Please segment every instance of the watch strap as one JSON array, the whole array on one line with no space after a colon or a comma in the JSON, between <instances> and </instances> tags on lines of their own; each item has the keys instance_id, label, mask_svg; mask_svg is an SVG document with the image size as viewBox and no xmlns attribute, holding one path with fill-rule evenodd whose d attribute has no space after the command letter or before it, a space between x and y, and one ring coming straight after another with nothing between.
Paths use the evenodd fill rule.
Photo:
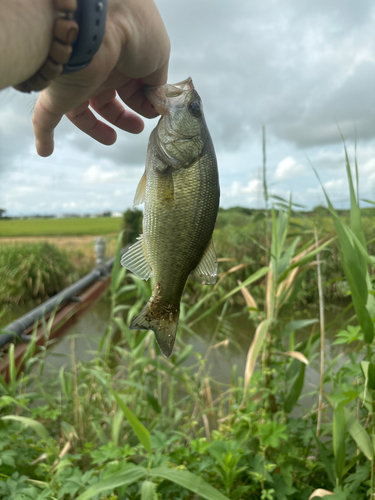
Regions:
<instances>
[{"instance_id":1,"label":"watch strap","mask_svg":"<svg viewBox=\"0 0 375 500\"><path fill-rule=\"evenodd\" d=\"M100 47L104 36L107 10L107 0L78 0L78 7L74 14L74 17L79 26L78 36L73 45L73 50L69 61L64 65L62 74L66 74L81 70L87 66L91 61L93 57Z\"/></svg>"},{"instance_id":2,"label":"watch strap","mask_svg":"<svg viewBox=\"0 0 375 500\"><path fill-rule=\"evenodd\" d=\"M91 61L101 44L104 36L107 8L107 0L53 0L56 15L53 27L53 39L47 59L39 70L25 81L15 86L16 90L27 93L43 90L49 85L52 80L63 74L68 74L85 68Z\"/></svg>"}]
</instances>

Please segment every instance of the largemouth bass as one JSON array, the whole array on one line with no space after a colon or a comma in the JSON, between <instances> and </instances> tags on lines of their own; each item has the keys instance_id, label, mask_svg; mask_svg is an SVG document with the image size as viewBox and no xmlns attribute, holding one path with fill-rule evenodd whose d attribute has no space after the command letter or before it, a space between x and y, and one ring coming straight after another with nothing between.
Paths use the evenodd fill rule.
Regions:
<instances>
[{"instance_id":1,"label":"largemouth bass","mask_svg":"<svg viewBox=\"0 0 375 500\"><path fill-rule=\"evenodd\" d=\"M171 355L175 340L179 316L181 298L186 281L190 273L202 284L214 284L217 278L218 264L212 241L212 235L217 215L220 195L217 163L214 148L204 117L201 99L195 89L192 80L188 79L173 85L169 84L159 87L148 87L146 95L155 108L162 116L150 136L144 173L137 188L134 205L144 202L143 233L121 258L122 265L146 281L152 274L154 278L151 299L130 325L130 329L139 329L153 330L162 353L167 357Z\"/></svg>"}]
</instances>

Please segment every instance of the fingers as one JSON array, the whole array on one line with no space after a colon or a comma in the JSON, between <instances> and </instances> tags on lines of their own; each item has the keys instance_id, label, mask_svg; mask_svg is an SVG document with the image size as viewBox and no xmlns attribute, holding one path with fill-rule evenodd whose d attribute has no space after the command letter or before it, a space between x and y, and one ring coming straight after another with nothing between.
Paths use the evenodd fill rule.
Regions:
<instances>
[{"instance_id":1,"label":"fingers","mask_svg":"<svg viewBox=\"0 0 375 500\"><path fill-rule=\"evenodd\" d=\"M99 142L105 145L111 145L116 141L117 135L115 130L105 123L99 120L89 108L89 106L101 116L110 123L127 132L135 134L141 133L145 125L139 114L147 118L155 118L158 114L142 92L143 81L134 79L129 81L124 85L118 88L117 92L119 96L129 107L133 109L136 113L126 110L116 97L116 90L106 90L89 100L85 100L81 105L67 112L66 116L78 128ZM52 155L54 148L54 130L66 110L61 110L55 103L47 89L40 94L34 110L33 123L37 153L41 156L46 157Z\"/></svg>"},{"instance_id":2,"label":"fingers","mask_svg":"<svg viewBox=\"0 0 375 500\"><path fill-rule=\"evenodd\" d=\"M124 109L120 102L116 98L116 91L112 90L108 90L101 93L94 98L80 106L70 111L66 115L69 120L81 130L99 142L105 145L111 145L116 141L117 135L114 129L98 119L88 107L89 103L94 110L110 123L129 133L138 134L143 130L144 126L143 120L137 115Z\"/></svg>"},{"instance_id":3,"label":"fingers","mask_svg":"<svg viewBox=\"0 0 375 500\"><path fill-rule=\"evenodd\" d=\"M54 149L54 136L53 131L62 118L63 114L56 111L53 111L44 93L41 93L35 106L32 121L34 130L36 149L38 154L43 157L47 157L51 155Z\"/></svg>"},{"instance_id":4,"label":"fingers","mask_svg":"<svg viewBox=\"0 0 375 500\"><path fill-rule=\"evenodd\" d=\"M106 124L100 121L89 108L89 101L65 114L67 118L78 128L97 141L105 145L113 145L117 138L117 135L114 129Z\"/></svg>"},{"instance_id":5,"label":"fingers","mask_svg":"<svg viewBox=\"0 0 375 500\"><path fill-rule=\"evenodd\" d=\"M43 157L48 157L53 153L54 147L54 130L64 114L53 110L53 105L50 104L47 93L41 93L35 107L32 120L34 129L36 148L38 154ZM67 117L81 130L96 140L105 145L111 145L116 141L117 135L115 131L109 126L98 120L92 112L88 109L89 101L83 102L83 104L67 113Z\"/></svg>"},{"instance_id":6,"label":"fingers","mask_svg":"<svg viewBox=\"0 0 375 500\"><path fill-rule=\"evenodd\" d=\"M90 100L91 107L106 120L124 131L135 134L142 132L144 128L143 120L136 114L126 110L120 102L116 98L116 91L112 90L102 92L102 93Z\"/></svg>"},{"instance_id":7,"label":"fingers","mask_svg":"<svg viewBox=\"0 0 375 500\"><path fill-rule=\"evenodd\" d=\"M150 119L157 117L159 115L148 100L143 92L143 85L154 86L164 85L167 81L168 71L168 60L164 65L152 74L147 77L137 80L133 79L123 86L117 89L118 94L123 101L132 109L143 116Z\"/></svg>"},{"instance_id":8,"label":"fingers","mask_svg":"<svg viewBox=\"0 0 375 500\"><path fill-rule=\"evenodd\" d=\"M147 99L142 90L143 84L141 80L132 80L121 87L117 89L117 93L122 100L124 102L132 109L137 113L147 118L154 118L158 116L158 114Z\"/></svg>"}]
</instances>

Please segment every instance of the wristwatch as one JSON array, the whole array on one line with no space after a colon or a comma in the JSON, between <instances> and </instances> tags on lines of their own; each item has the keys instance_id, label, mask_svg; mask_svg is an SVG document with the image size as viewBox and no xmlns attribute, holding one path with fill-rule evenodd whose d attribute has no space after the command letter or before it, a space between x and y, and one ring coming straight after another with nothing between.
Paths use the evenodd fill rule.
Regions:
<instances>
[{"instance_id":1,"label":"wristwatch","mask_svg":"<svg viewBox=\"0 0 375 500\"><path fill-rule=\"evenodd\" d=\"M107 0L54 0L54 6L56 13L53 29L53 39L47 59L40 69L27 80L13 87L22 92L40 91L47 87L51 81L62 74L69 74L83 69L90 63L101 44L104 36L107 10Z\"/></svg>"}]
</instances>

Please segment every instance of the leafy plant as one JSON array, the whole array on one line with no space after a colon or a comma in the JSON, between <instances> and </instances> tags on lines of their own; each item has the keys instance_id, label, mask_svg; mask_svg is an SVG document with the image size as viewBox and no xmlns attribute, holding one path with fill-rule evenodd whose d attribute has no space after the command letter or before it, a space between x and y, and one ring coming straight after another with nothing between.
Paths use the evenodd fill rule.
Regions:
<instances>
[{"instance_id":1,"label":"leafy plant","mask_svg":"<svg viewBox=\"0 0 375 500\"><path fill-rule=\"evenodd\" d=\"M68 253L59 249L55 246L43 241L42 243L30 243L19 245L4 245L0 247L0 305L7 304L24 304L31 301L44 301L75 281L87 271L84 267L79 270L75 268Z\"/></svg>"},{"instance_id":2,"label":"leafy plant","mask_svg":"<svg viewBox=\"0 0 375 500\"><path fill-rule=\"evenodd\" d=\"M111 314L97 353L87 362L76 362L75 337L71 337L71 359L51 376L45 376L46 350L38 350L35 341L30 342L22 369L15 366L13 345L9 351L11 366L9 382L0 377L0 496L7 499L112 500L193 500L197 498L243 500L304 500L319 498L370 500L375 494L374 466L375 406L375 351L368 318L374 323L372 234L365 218L362 226L358 197L354 194L349 166L347 170L352 197L349 217L332 209L321 210L320 242L315 240L313 219L293 213L292 203L273 198L265 187L268 214L237 210L220 212L219 247L224 241L222 258L240 259L222 262L223 273L217 288L199 292L195 285L188 285L182 301L179 330L174 353L168 360L161 356L152 332L133 333L128 326L149 296L151 285L126 272L119 264L122 240L120 234L110 289ZM334 359L322 356L322 400L319 406L318 387L306 383L310 370L319 368L318 358L322 323L301 305L317 295L316 259L322 255L322 285L326 302L337 283L344 284L348 311L356 314L344 320L340 313L330 326L336 333L335 344L342 350ZM217 381L209 368L209 356L237 346L236 331L231 325L231 303L236 301L245 305L250 326L255 325L256 335L251 338L244 373L235 365L227 381ZM186 340L188 332L193 338L208 317L210 321L210 342L205 353L196 352ZM239 245L231 250L232 237ZM234 256L240 246L243 253ZM341 271L339 258L345 262ZM336 227L337 239L331 232Z\"/></svg>"}]
</instances>

